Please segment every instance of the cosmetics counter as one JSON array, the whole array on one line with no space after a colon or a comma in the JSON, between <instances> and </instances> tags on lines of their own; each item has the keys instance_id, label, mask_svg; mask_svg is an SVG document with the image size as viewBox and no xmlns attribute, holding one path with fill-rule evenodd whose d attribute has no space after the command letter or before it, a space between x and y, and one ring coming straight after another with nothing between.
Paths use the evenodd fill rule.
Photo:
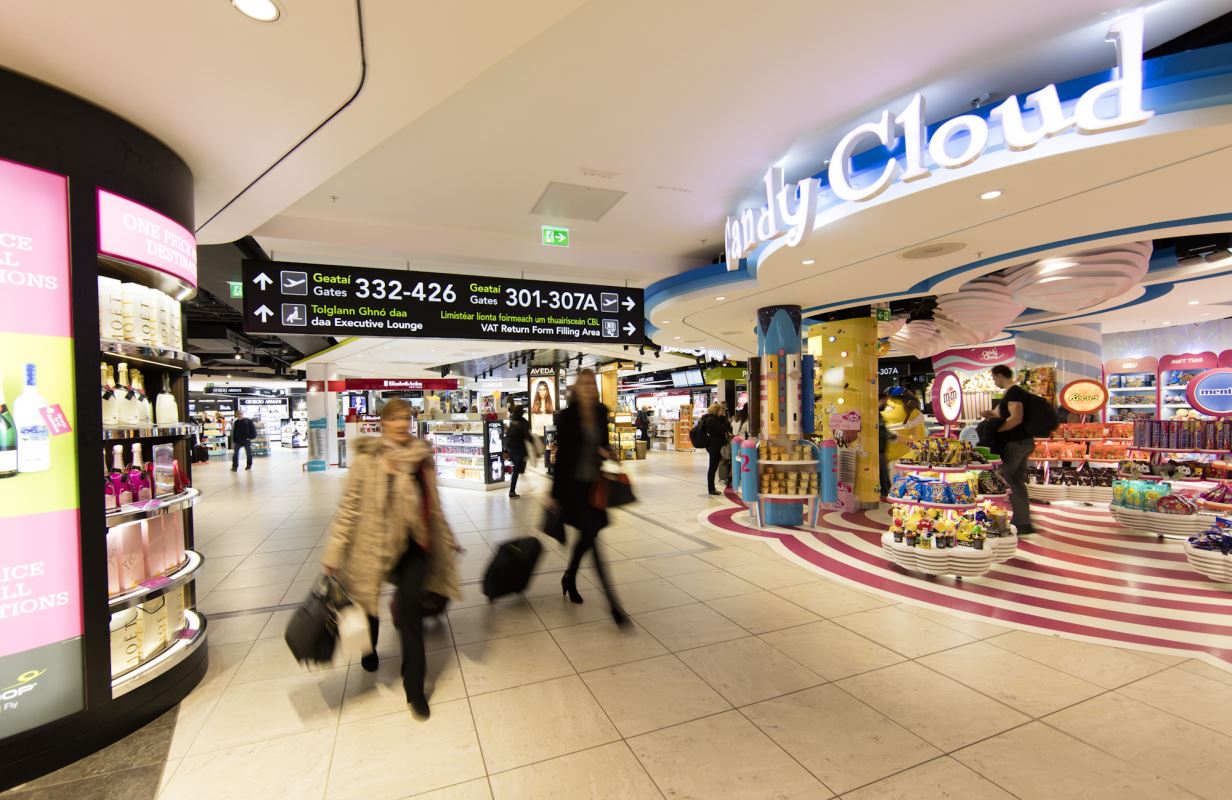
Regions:
<instances>
[{"instance_id":1,"label":"cosmetics counter","mask_svg":"<svg viewBox=\"0 0 1232 800\"><path fill-rule=\"evenodd\" d=\"M0 575L0 686L6 687L0 715L0 751L5 754L0 790L23 783L103 748L169 710L195 687L207 670L206 619L196 610L195 581L204 560L193 549L193 508L202 498L191 485L190 445L197 428L187 423L187 377L198 361L183 351L181 302L196 292L192 175L181 159L150 135L96 106L15 73L0 70L10 124L0 128L0 206L6 235L0 239Z\"/></svg>"},{"instance_id":2,"label":"cosmetics counter","mask_svg":"<svg viewBox=\"0 0 1232 800\"><path fill-rule=\"evenodd\" d=\"M458 414L449 419L420 420L421 436L432 444L435 453L439 485L485 491L501 488L505 481L505 466L503 457L504 427L500 420L483 418L476 414Z\"/></svg>"}]
</instances>

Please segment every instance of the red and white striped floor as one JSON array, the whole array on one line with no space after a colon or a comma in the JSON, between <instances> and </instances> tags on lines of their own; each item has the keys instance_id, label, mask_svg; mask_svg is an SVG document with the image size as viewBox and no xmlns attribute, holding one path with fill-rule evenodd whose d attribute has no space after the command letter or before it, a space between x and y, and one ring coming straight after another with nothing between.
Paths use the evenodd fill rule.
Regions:
<instances>
[{"instance_id":1,"label":"red and white striped floor","mask_svg":"<svg viewBox=\"0 0 1232 800\"><path fill-rule=\"evenodd\" d=\"M1106 510L1075 506L1031 506L1037 534L1020 540L1017 556L980 578L930 577L904 570L884 556L879 539L890 523L886 508L852 514L826 513L818 528L756 528L743 504L704 512L698 518L705 525L730 534L767 540L774 549L794 562L849 585L911 603L1046 634L1196 658L1232 671L1232 586L1216 584L1190 568L1179 543L1122 529Z\"/></svg>"}]
</instances>

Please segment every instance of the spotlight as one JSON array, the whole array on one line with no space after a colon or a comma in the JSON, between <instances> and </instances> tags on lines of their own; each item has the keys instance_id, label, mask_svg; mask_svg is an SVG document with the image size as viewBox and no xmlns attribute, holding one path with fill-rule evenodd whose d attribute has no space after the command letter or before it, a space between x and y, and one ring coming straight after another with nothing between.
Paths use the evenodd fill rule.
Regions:
<instances>
[{"instance_id":1,"label":"spotlight","mask_svg":"<svg viewBox=\"0 0 1232 800\"><path fill-rule=\"evenodd\" d=\"M991 200L999 198L1003 193L999 190L992 190L984 192L980 195L980 199L985 200Z\"/></svg>"},{"instance_id":2,"label":"spotlight","mask_svg":"<svg viewBox=\"0 0 1232 800\"><path fill-rule=\"evenodd\" d=\"M242 358L241 351L237 348L235 351L234 355L234 359L237 360L241 360Z\"/></svg>"}]
</instances>

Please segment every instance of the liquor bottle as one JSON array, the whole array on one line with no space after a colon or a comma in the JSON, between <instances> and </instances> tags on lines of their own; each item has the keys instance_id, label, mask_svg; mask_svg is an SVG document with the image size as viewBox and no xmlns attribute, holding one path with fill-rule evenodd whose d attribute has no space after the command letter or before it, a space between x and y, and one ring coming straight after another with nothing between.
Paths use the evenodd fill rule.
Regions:
<instances>
[{"instance_id":1,"label":"liquor bottle","mask_svg":"<svg viewBox=\"0 0 1232 800\"><path fill-rule=\"evenodd\" d=\"M105 507L107 511L118 509L120 505L118 487L114 484L112 479L113 469L108 463L107 456L107 452L104 448L104 470L103 475L104 485Z\"/></svg>"},{"instance_id":2,"label":"liquor bottle","mask_svg":"<svg viewBox=\"0 0 1232 800\"><path fill-rule=\"evenodd\" d=\"M15 476L18 471L18 436L15 422L7 406L3 389L3 377L0 373L0 479Z\"/></svg>"},{"instance_id":3,"label":"liquor bottle","mask_svg":"<svg viewBox=\"0 0 1232 800\"><path fill-rule=\"evenodd\" d=\"M169 373L162 373L162 389L156 398L155 411L155 417L158 425L166 425L175 423L179 421L179 415L178 406L174 395L171 390Z\"/></svg>"},{"instance_id":4,"label":"liquor bottle","mask_svg":"<svg viewBox=\"0 0 1232 800\"><path fill-rule=\"evenodd\" d=\"M151 424L148 412L148 400L145 394L142 372L135 368L130 368L129 373L132 391L134 395L136 424L141 425Z\"/></svg>"},{"instance_id":5,"label":"liquor bottle","mask_svg":"<svg viewBox=\"0 0 1232 800\"><path fill-rule=\"evenodd\" d=\"M18 437L18 472L36 472L49 470L51 465L50 431L40 411L48 404L38 391L36 377L36 364L28 363L25 368L25 387L14 403L13 416L16 424Z\"/></svg>"},{"instance_id":6,"label":"liquor bottle","mask_svg":"<svg viewBox=\"0 0 1232 800\"><path fill-rule=\"evenodd\" d=\"M116 387L118 414L118 421L120 425L138 425L138 403L130 382L129 372L127 363L123 362L117 366L118 376Z\"/></svg>"},{"instance_id":7,"label":"liquor bottle","mask_svg":"<svg viewBox=\"0 0 1232 800\"><path fill-rule=\"evenodd\" d=\"M135 442L132 446L133 459L128 469L128 478L135 501L149 501L152 495L151 485L147 483L145 466L142 456L142 447L140 442Z\"/></svg>"},{"instance_id":8,"label":"liquor bottle","mask_svg":"<svg viewBox=\"0 0 1232 800\"><path fill-rule=\"evenodd\" d=\"M128 470L123 461L123 446L118 444L112 447L112 465L111 480L118 503L122 506L129 504L133 501L133 494L131 486L128 481Z\"/></svg>"},{"instance_id":9,"label":"liquor bottle","mask_svg":"<svg viewBox=\"0 0 1232 800\"><path fill-rule=\"evenodd\" d=\"M103 361L101 365L101 387L102 409L102 420L104 427L115 427L118 423L118 401L111 366Z\"/></svg>"}]
</instances>

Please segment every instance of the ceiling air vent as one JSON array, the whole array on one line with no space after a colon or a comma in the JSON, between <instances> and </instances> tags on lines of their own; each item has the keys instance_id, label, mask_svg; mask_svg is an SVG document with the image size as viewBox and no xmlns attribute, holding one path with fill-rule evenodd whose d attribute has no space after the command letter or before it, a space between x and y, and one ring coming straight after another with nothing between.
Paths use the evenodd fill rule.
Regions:
<instances>
[{"instance_id":1,"label":"ceiling air vent","mask_svg":"<svg viewBox=\"0 0 1232 800\"><path fill-rule=\"evenodd\" d=\"M955 253L965 248L966 244L962 242L950 241L952 242L940 242L927 244L904 251L900 254L900 258L911 260L919 260L935 258Z\"/></svg>"},{"instance_id":2,"label":"ceiling air vent","mask_svg":"<svg viewBox=\"0 0 1232 800\"><path fill-rule=\"evenodd\" d=\"M603 189L567 183L550 182L531 210L532 214L555 218L598 222L627 192L608 189Z\"/></svg>"}]
</instances>

